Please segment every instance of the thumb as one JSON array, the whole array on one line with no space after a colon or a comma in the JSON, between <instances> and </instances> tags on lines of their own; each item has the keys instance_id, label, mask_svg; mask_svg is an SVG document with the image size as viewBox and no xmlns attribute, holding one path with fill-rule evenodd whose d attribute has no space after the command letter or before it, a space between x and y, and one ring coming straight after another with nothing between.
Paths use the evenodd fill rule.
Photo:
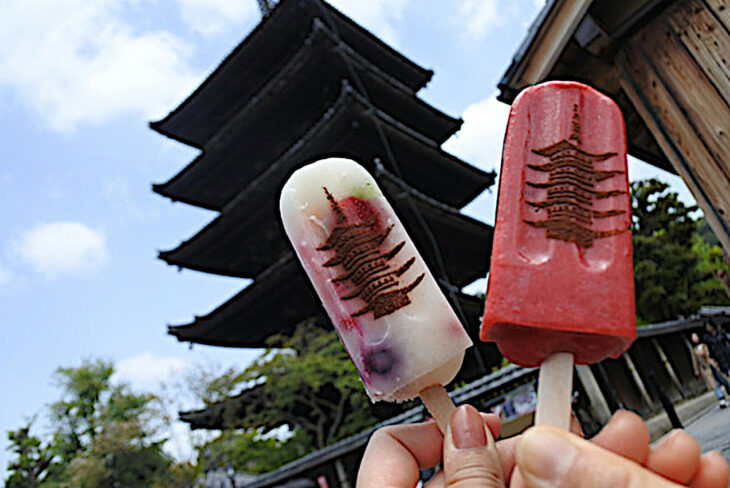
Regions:
<instances>
[{"instance_id":1,"label":"thumb","mask_svg":"<svg viewBox=\"0 0 730 488\"><path fill-rule=\"evenodd\" d=\"M458 488L501 488L505 486L501 464L492 435L478 411L469 405L459 407L452 412L450 423L444 438L444 474L447 487Z\"/></svg>"},{"instance_id":2,"label":"thumb","mask_svg":"<svg viewBox=\"0 0 730 488\"><path fill-rule=\"evenodd\" d=\"M602 448L568 432L552 427L532 427L522 437L516 450L516 468L523 483L530 488L678 488L679 486L655 474L632 461Z\"/></svg>"}]
</instances>

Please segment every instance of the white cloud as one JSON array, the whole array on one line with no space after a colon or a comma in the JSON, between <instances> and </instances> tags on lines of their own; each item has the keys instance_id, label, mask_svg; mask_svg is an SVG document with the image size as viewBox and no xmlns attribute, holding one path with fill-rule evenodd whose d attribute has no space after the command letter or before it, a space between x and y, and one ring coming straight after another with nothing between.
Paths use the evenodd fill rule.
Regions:
<instances>
[{"instance_id":1,"label":"white cloud","mask_svg":"<svg viewBox=\"0 0 730 488\"><path fill-rule=\"evenodd\" d=\"M207 36L211 36L220 34L235 27L243 31L247 31L251 27L259 20L260 16L257 4L254 0L177 0L179 4L183 21L193 30Z\"/></svg>"},{"instance_id":2,"label":"white cloud","mask_svg":"<svg viewBox=\"0 0 730 488\"><path fill-rule=\"evenodd\" d=\"M139 9L144 3L131 0L36 0L32 1L5 2L0 20L0 44L6 47L0 51L0 85L10 87L55 130L71 130L81 123L100 124L123 115L133 114L148 118L159 117L196 86L201 77L186 64L193 49L175 35L163 30L139 32L123 19L124 9Z\"/></svg>"},{"instance_id":3,"label":"white cloud","mask_svg":"<svg viewBox=\"0 0 730 488\"><path fill-rule=\"evenodd\" d=\"M162 383L166 382L173 377L184 373L189 367L189 363L182 359L174 356L162 357L157 356L153 353L148 351L138 355L122 359L117 363L115 376L117 380L129 383L135 390L148 391L159 388Z\"/></svg>"},{"instance_id":4,"label":"white cloud","mask_svg":"<svg viewBox=\"0 0 730 488\"><path fill-rule=\"evenodd\" d=\"M2 286L8 284L12 279L12 273L0 264L0 286Z\"/></svg>"},{"instance_id":5,"label":"white cloud","mask_svg":"<svg viewBox=\"0 0 730 488\"><path fill-rule=\"evenodd\" d=\"M106 237L102 231L93 229L79 222L56 222L38 225L23 233L11 246L12 250L27 264L35 271L51 279L64 274L76 275L91 272L101 267L107 263L109 256L106 246Z\"/></svg>"},{"instance_id":6,"label":"white cloud","mask_svg":"<svg viewBox=\"0 0 730 488\"><path fill-rule=\"evenodd\" d=\"M117 175L108 177L105 181L103 187L103 195L108 201L108 206L122 213L125 217L128 216L137 221L148 221L153 220L159 217L159 210L146 208L140 200L140 188L133 189L128 180L123 177Z\"/></svg>"},{"instance_id":7,"label":"white cloud","mask_svg":"<svg viewBox=\"0 0 730 488\"><path fill-rule=\"evenodd\" d=\"M696 205L696 200L682 178L679 176L665 171L631 156L628 156L628 169L629 179L631 182L650 178L654 178L667 183L670 185L670 191L678 193L680 199L687 205Z\"/></svg>"},{"instance_id":8,"label":"white cloud","mask_svg":"<svg viewBox=\"0 0 730 488\"><path fill-rule=\"evenodd\" d=\"M337 9L379 37L388 44L394 47L399 46L399 37L393 22L401 19L405 10L409 4L411 0L330 0L329 3Z\"/></svg>"},{"instance_id":9,"label":"white cloud","mask_svg":"<svg viewBox=\"0 0 730 488\"><path fill-rule=\"evenodd\" d=\"M461 130L444 144L444 149L485 170L499 170L501 159L502 148L510 107L496 99L496 94L470 105L465 109L462 115L464 122Z\"/></svg>"},{"instance_id":10,"label":"white cloud","mask_svg":"<svg viewBox=\"0 0 730 488\"><path fill-rule=\"evenodd\" d=\"M456 23L465 29L465 33L469 39L476 40L481 40L485 38L490 28L499 24L500 20L500 10L497 0L466 0L461 3L456 15Z\"/></svg>"},{"instance_id":11,"label":"white cloud","mask_svg":"<svg viewBox=\"0 0 730 488\"><path fill-rule=\"evenodd\" d=\"M507 123L510 107L500 102L493 95L467 107L461 117L465 120L460 131L449 139L443 146L445 150L486 171L494 171L499 172L501 160L503 141ZM489 190L484 192L462 210L463 213L485 222L492 223L496 201L496 190L498 183Z\"/></svg>"}]
</instances>

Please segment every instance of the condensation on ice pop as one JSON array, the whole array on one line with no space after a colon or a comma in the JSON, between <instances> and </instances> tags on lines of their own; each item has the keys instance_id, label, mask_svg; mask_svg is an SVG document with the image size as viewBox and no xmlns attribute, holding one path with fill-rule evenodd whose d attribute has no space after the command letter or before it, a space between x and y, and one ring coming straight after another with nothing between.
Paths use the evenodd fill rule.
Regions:
<instances>
[{"instance_id":1,"label":"condensation on ice pop","mask_svg":"<svg viewBox=\"0 0 730 488\"><path fill-rule=\"evenodd\" d=\"M472 343L405 230L373 179L361 165L347 159L330 158L306 166L294 172L282 189L280 207L284 228L319 297L362 378L372 400L406 400L414 397L425 388L449 383L460 369L465 350Z\"/></svg>"},{"instance_id":2,"label":"condensation on ice pop","mask_svg":"<svg viewBox=\"0 0 730 488\"><path fill-rule=\"evenodd\" d=\"M525 366L536 366L553 353L572 353L577 363L592 363L608 357L617 357L627 349L636 336L630 205L627 176L625 130L621 111L611 99L582 84L569 82L550 82L525 89L512 104L503 155L493 249L481 339L495 341L504 355L512 361Z\"/></svg>"}]
</instances>

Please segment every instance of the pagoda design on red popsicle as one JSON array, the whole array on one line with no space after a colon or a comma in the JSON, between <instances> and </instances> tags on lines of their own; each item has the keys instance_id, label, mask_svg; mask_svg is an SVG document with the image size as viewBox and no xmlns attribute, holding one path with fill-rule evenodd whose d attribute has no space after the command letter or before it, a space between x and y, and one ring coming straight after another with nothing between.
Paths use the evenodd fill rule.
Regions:
<instances>
[{"instance_id":1,"label":"pagoda design on red popsicle","mask_svg":"<svg viewBox=\"0 0 730 488\"><path fill-rule=\"evenodd\" d=\"M344 273L334 278L333 282L350 282L352 288L350 292L340 298L344 300L359 298L365 301L366 305L350 316L357 317L372 312L375 319L390 314L412 303L408 294L425 278L423 273L417 277L408 285L398 288L400 284L398 279L412 266L416 258L412 257L398 268L392 268L390 262L405 246L404 240L385 252L380 248L392 230L394 225L382 228L377 211L365 200L359 198L351 197L345 202L349 210L353 211L356 218L351 220L342 205L324 188L325 193L332 209L336 215L336 224L325 242L316 249L320 251L333 251L333 257L324 263L324 267L343 266Z\"/></svg>"},{"instance_id":2,"label":"pagoda design on red popsicle","mask_svg":"<svg viewBox=\"0 0 730 488\"><path fill-rule=\"evenodd\" d=\"M594 230L593 225L594 220L622 214L625 210L614 209L602 211L593 210L594 200L607 198L626 193L622 190L601 191L596 189L596 184L623 173L621 170L598 170L595 165L617 155L614 151L595 154L582 150L580 113L578 105L573 105L572 128L570 137L546 147L532 150L533 153L549 158L547 162L539 164L527 164L528 168L541 173L548 173L548 182L532 181L527 177L526 186L547 190L546 198L538 201L525 200L527 204L534 208L547 210L547 218L542 220L524 220L528 225L546 229L548 238L575 243L584 248L591 247L596 239L612 236L626 231L625 228L610 230Z\"/></svg>"}]
</instances>

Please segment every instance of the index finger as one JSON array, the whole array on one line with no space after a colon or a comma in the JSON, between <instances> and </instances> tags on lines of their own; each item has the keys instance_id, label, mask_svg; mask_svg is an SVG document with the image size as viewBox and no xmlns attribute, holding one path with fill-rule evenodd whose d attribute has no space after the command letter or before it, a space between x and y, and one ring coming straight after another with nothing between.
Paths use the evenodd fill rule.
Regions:
<instances>
[{"instance_id":1,"label":"index finger","mask_svg":"<svg viewBox=\"0 0 730 488\"><path fill-rule=\"evenodd\" d=\"M441 462L443 436L434 421L424 423L390 426L377 430L371 438L364 454L358 474L357 486L362 488L391 487L413 487L419 482L419 470L434 466Z\"/></svg>"},{"instance_id":2,"label":"index finger","mask_svg":"<svg viewBox=\"0 0 730 488\"><path fill-rule=\"evenodd\" d=\"M389 426L377 430L370 439L360 466L357 483L358 488L405 487L415 486L419 480L419 471L438 465L442 460L443 435L434 421L424 423ZM501 425L498 416L482 414L485 422L494 436L498 435Z\"/></svg>"}]
</instances>

